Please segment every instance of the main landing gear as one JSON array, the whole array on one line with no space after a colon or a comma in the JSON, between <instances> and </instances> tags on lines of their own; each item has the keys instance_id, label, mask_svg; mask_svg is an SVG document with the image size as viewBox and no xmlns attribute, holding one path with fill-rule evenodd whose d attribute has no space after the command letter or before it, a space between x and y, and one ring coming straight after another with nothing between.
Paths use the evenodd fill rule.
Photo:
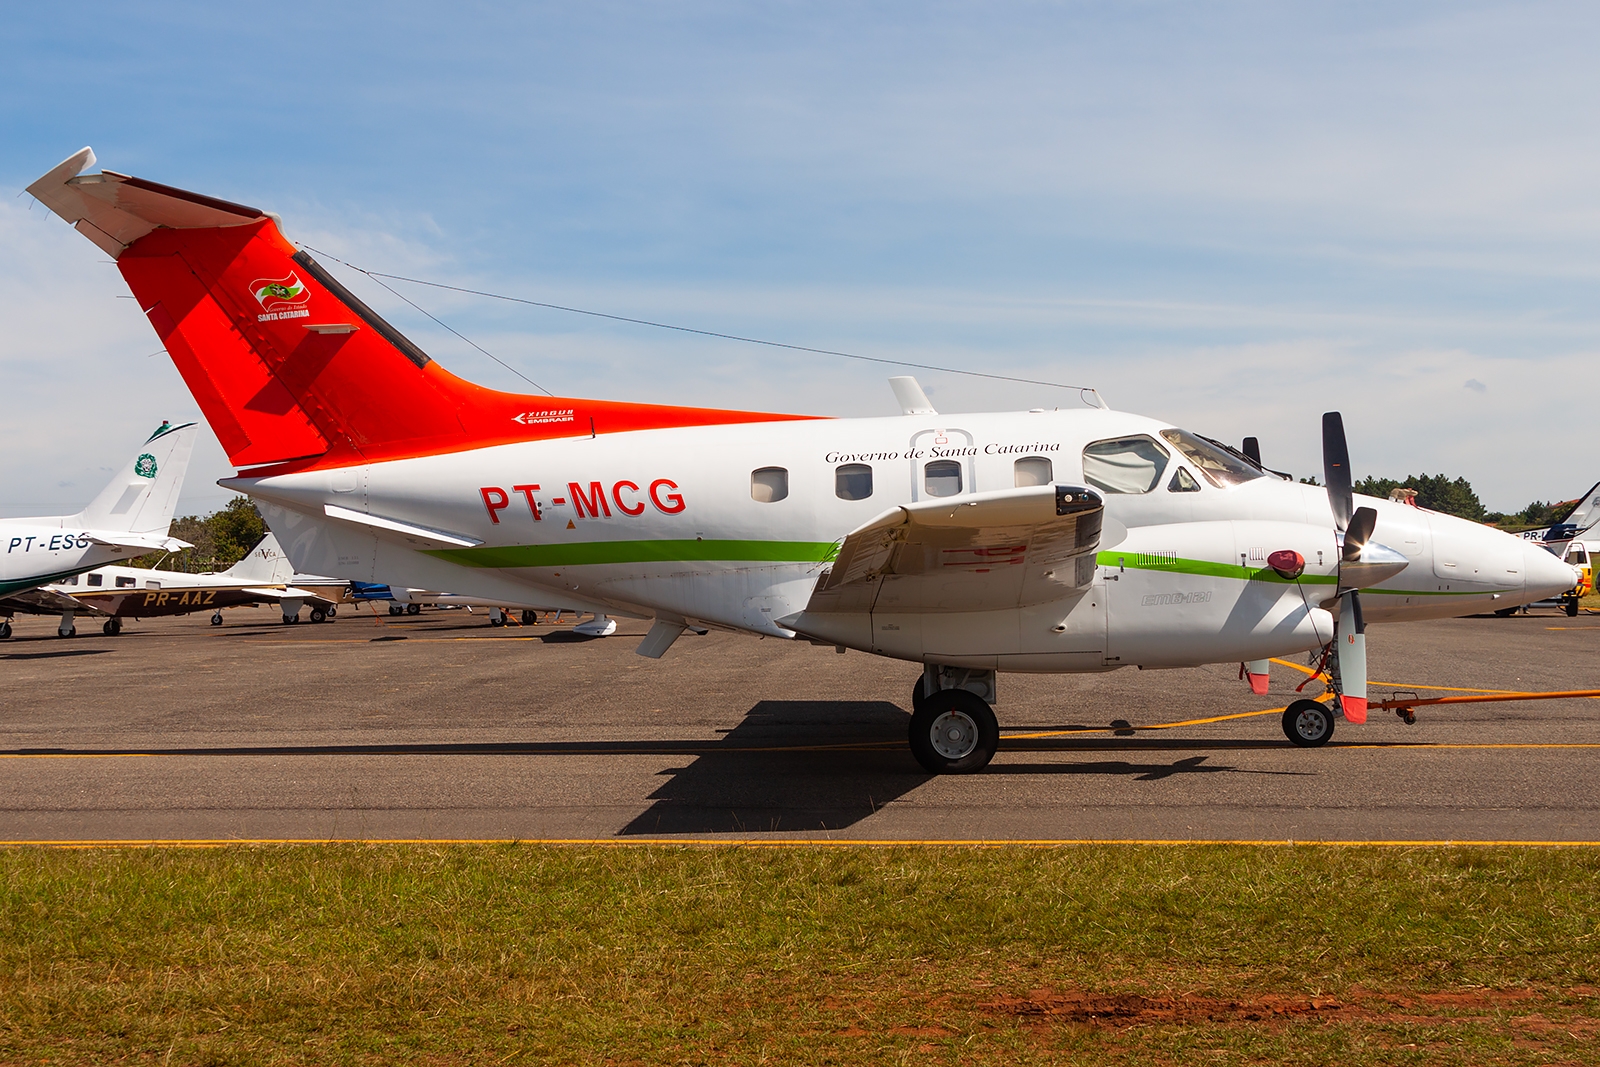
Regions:
<instances>
[{"instance_id":1,"label":"main landing gear","mask_svg":"<svg viewBox=\"0 0 1600 1067\"><path fill-rule=\"evenodd\" d=\"M1293 701L1285 710L1282 719L1283 730L1291 742L1300 747L1319 747L1327 743L1334 733L1335 716L1331 706L1319 701L1307 699Z\"/></svg>"},{"instance_id":2,"label":"main landing gear","mask_svg":"<svg viewBox=\"0 0 1600 1067\"><path fill-rule=\"evenodd\" d=\"M105 621L103 625L103 633L108 636L114 636L119 635L122 631L122 620L118 617L113 616Z\"/></svg>"},{"instance_id":3,"label":"main landing gear","mask_svg":"<svg viewBox=\"0 0 1600 1067\"><path fill-rule=\"evenodd\" d=\"M12 624L9 619L0 620L0 640L9 639L13 634Z\"/></svg>"},{"instance_id":4,"label":"main landing gear","mask_svg":"<svg viewBox=\"0 0 1600 1067\"><path fill-rule=\"evenodd\" d=\"M971 773L980 770L989 763L998 748L999 726L991 707L995 692L995 672L929 665L913 691L913 713L909 729L909 741L914 756L925 769L934 774Z\"/></svg>"}]
</instances>

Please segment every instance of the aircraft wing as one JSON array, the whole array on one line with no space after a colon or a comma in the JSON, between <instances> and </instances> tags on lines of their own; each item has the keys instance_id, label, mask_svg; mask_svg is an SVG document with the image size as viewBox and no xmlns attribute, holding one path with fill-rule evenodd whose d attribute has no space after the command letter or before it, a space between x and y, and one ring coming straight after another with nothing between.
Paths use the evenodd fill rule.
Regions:
<instances>
[{"instance_id":1,"label":"aircraft wing","mask_svg":"<svg viewBox=\"0 0 1600 1067\"><path fill-rule=\"evenodd\" d=\"M104 614L99 609L70 595L41 586L14 593L0 600L0 607L25 614L58 615L69 609L81 614Z\"/></svg>"},{"instance_id":2,"label":"aircraft wing","mask_svg":"<svg viewBox=\"0 0 1600 1067\"><path fill-rule=\"evenodd\" d=\"M976 611L1009 608L1057 599L1091 583L1101 536L1105 505L1094 489L1045 485L918 502L893 508L844 537L832 567L816 588L806 611Z\"/></svg>"},{"instance_id":3,"label":"aircraft wing","mask_svg":"<svg viewBox=\"0 0 1600 1067\"><path fill-rule=\"evenodd\" d=\"M241 592L263 600L277 602L285 600L312 601L327 603L337 603L337 601L329 598L316 591L292 586L286 587L272 587L244 588Z\"/></svg>"},{"instance_id":4,"label":"aircraft wing","mask_svg":"<svg viewBox=\"0 0 1600 1067\"><path fill-rule=\"evenodd\" d=\"M90 541L98 545L133 549L142 552L164 551L175 552L194 547L191 543L172 537L142 535L135 533L121 532L91 531L86 535Z\"/></svg>"}]
</instances>

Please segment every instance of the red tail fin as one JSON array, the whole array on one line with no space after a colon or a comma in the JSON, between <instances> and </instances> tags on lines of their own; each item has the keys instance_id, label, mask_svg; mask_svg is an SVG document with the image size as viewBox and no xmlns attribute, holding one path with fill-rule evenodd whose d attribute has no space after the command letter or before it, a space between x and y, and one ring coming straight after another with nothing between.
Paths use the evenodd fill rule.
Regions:
<instances>
[{"instance_id":1,"label":"red tail fin","mask_svg":"<svg viewBox=\"0 0 1600 1067\"><path fill-rule=\"evenodd\" d=\"M236 467L291 463L298 469L444 453L525 440L666 427L768 421L802 416L566 399L497 392L452 376L283 237L273 218L257 210L110 172L74 177L94 157L86 149L29 187L33 194L112 255Z\"/></svg>"}]
</instances>

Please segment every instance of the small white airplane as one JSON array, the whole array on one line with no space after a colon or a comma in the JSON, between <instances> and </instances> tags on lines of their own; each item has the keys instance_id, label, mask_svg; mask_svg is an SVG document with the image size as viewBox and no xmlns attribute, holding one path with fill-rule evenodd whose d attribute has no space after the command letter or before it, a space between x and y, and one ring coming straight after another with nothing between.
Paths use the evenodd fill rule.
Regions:
<instances>
[{"instance_id":1,"label":"small white airplane","mask_svg":"<svg viewBox=\"0 0 1600 1067\"><path fill-rule=\"evenodd\" d=\"M245 557L224 571L192 573L120 566L103 567L47 585L43 591L59 599L59 611L105 617L103 631L108 635L121 634L124 619L182 615L210 610L212 626L223 624L223 608L269 604L279 606L284 624L297 622L300 608L310 605L309 619L317 624L336 614L346 583L298 575L270 531Z\"/></svg>"},{"instance_id":2,"label":"small white airplane","mask_svg":"<svg viewBox=\"0 0 1600 1067\"><path fill-rule=\"evenodd\" d=\"M1104 409L939 415L911 378L892 381L903 413L889 418L840 419L529 396L482 389L448 373L287 239L270 213L111 172L86 174L94 155L85 148L28 187L31 193L114 259L240 473L222 483L254 497L299 568L507 603L537 603L655 620L638 651L659 658L687 628L703 625L853 649L921 664L909 732L914 755L932 773L977 771L997 749L996 680L998 672L1068 673L1242 662L1262 689L1269 657L1326 649L1336 702L1298 701L1284 713L1285 734L1304 747L1326 743L1338 717L1366 720L1365 623L1456 616L1571 588L1575 572L1536 545L1466 520L1352 494L1344 430L1337 412L1322 419L1327 488L1296 484L1225 447L1160 420Z\"/></svg>"},{"instance_id":3,"label":"small white airplane","mask_svg":"<svg viewBox=\"0 0 1600 1067\"><path fill-rule=\"evenodd\" d=\"M177 551L190 545L170 536L170 525L198 431L196 423L173 427L164 422L88 506L72 516L0 519L0 625L0 639L11 637L13 613L60 614L59 635L74 635L74 607L41 587L120 559L127 559L154 551Z\"/></svg>"}]
</instances>

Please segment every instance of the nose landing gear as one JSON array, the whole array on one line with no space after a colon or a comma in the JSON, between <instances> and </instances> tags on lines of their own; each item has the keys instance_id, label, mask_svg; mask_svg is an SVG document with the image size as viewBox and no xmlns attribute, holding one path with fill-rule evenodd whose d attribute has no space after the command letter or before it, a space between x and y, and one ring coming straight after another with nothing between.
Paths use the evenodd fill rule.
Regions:
<instances>
[{"instance_id":1,"label":"nose landing gear","mask_svg":"<svg viewBox=\"0 0 1600 1067\"><path fill-rule=\"evenodd\" d=\"M1283 729L1289 740L1299 747L1322 747L1333 736L1335 719L1330 705L1312 699L1302 699L1293 702L1285 709L1282 721Z\"/></svg>"}]
</instances>

